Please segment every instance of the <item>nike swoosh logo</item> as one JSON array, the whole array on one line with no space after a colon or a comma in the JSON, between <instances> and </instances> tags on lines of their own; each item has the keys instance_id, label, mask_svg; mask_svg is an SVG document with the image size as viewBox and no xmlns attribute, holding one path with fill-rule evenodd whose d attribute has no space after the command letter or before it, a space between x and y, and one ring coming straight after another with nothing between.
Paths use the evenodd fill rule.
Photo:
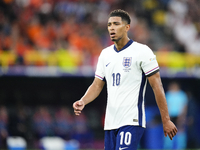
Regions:
<instances>
[{"instance_id":1,"label":"nike swoosh logo","mask_svg":"<svg viewBox=\"0 0 200 150\"><path fill-rule=\"evenodd\" d=\"M111 62L110 62L105 66L107 67Z\"/></svg>"},{"instance_id":2,"label":"nike swoosh logo","mask_svg":"<svg viewBox=\"0 0 200 150\"><path fill-rule=\"evenodd\" d=\"M129 147L122 147L124 148L119 147L119 150L127 149Z\"/></svg>"}]
</instances>

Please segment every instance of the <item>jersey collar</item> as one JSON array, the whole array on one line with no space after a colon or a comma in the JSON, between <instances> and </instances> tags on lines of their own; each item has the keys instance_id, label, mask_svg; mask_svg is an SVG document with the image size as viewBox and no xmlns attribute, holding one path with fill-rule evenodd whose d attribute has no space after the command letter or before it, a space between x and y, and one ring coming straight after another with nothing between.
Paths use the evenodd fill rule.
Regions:
<instances>
[{"instance_id":1,"label":"jersey collar","mask_svg":"<svg viewBox=\"0 0 200 150\"><path fill-rule=\"evenodd\" d=\"M133 41L131 38L128 42L123 48L118 51L116 47L115 46L114 44L114 50L117 52L119 52L125 49L131 45L134 41Z\"/></svg>"}]
</instances>

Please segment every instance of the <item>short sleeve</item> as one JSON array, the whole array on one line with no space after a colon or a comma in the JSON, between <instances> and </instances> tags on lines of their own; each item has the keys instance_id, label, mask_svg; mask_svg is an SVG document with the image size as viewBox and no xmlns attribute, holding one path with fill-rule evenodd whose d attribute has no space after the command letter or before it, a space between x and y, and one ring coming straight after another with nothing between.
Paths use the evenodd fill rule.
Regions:
<instances>
[{"instance_id":1,"label":"short sleeve","mask_svg":"<svg viewBox=\"0 0 200 150\"><path fill-rule=\"evenodd\" d=\"M147 46L145 46L145 48L144 52L142 56L141 67L146 76L150 76L154 74L159 71L159 67L158 63L156 59L156 55L154 55L153 51Z\"/></svg>"},{"instance_id":2,"label":"short sleeve","mask_svg":"<svg viewBox=\"0 0 200 150\"><path fill-rule=\"evenodd\" d=\"M101 56L99 56L96 69L95 76L96 77L102 80L104 80L105 76L104 68L103 57L102 51L100 55Z\"/></svg>"}]
</instances>

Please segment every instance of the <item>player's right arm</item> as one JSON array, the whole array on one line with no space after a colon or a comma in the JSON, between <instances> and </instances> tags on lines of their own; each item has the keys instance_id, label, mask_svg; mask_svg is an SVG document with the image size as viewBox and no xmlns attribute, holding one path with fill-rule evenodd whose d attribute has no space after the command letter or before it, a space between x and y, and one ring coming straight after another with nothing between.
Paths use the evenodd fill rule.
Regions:
<instances>
[{"instance_id":1,"label":"player's right arm","mask_svg":"<svg viewBox=\"0 0 200 150\"><path fill-rule=\"evenodd\" d=\"M94 81L93 82L89 87L83 97L79 100L73 103L73 106L75 115L80 115L81 112L85 106L87 104L91 102L96 98L97 98L100 93L102 90L105 83L104 81L100 79L95 77Z\"/></svg>"}]
</instances>

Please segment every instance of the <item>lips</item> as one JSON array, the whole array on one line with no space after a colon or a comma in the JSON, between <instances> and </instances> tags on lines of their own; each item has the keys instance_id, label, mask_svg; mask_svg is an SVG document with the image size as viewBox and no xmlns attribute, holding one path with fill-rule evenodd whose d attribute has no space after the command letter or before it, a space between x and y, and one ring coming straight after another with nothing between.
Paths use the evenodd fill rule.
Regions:
<instances>
[{"instance_id":1,"label":"lips","mask_svg":"<svg viewBox=\"0 0 200 150\"><path fill-rule=\"evenodd\" d=\"M115 35L115 33L113 31L111 34L110 32L110 37L114 37Z\"/></svg>"}]
</instances>

